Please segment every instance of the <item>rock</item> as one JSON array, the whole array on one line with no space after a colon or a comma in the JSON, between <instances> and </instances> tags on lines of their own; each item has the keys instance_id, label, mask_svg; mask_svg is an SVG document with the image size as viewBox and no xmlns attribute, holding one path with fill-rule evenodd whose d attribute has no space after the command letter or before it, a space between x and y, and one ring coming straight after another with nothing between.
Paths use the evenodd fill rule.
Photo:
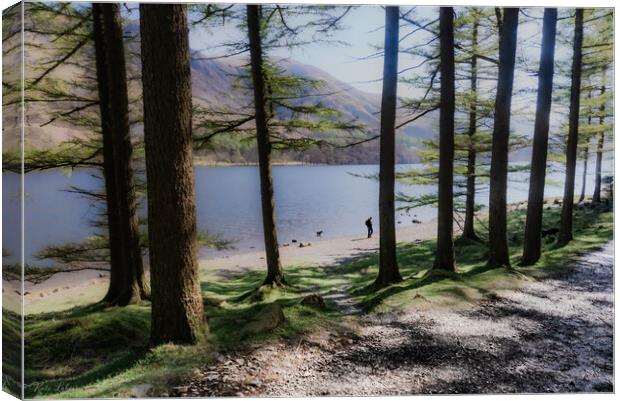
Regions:
<instances>
[{"instance_id":1,"label":"rock","mask_svg":"<svg viewBox=\"0 0 620 401\"><path fill-rule=\"evenodd\" d=\"M302 299L301 304L304 305L322 308L326 307L325 306L325 302L322 296L318 294L314 293L316 294L310 294L306 296Z\"/></svg>"},{"instance_id":2,"label":"rock","mask_svg":"<svg viewBox=\"0 0 620 401\"><path fill-rule=\"evenodd\" d=\"M267 332L273 330L286 320L283 313L282 308L278 303L272 303L267 305L256 314L256 316L241 329L241 335L244 336Z\"/></svg>"},{"instance_id":3,"label":"rock","mask_svg":"<svg viewBox=\"0 0 620 401\"><path fill-rule=\"evenodd\" d=\"M290 244L288 243L286 243L281 246L286 247L290 246Z\"/></svg>"},{"instance_id":4,"label":"rock","mask_svg":"<svg viewBox=\"0 0 620 401\"><path fill-rule=\"evenodd\" d=\"M417 219L413 219L412 222L414 224L419 224L423 223L421 221Z\"/></svg>"},{"instance_id":5,"label":"rock","mask_svg":"<svg viewBox=\"0 0 620 401\"><path fill-rule=\"evenodd\" d=\"M293 243L297 243L297 240L296 239L292 239L291 242Z\"/></svg>"},{"instance_id":6,"label":"rock","mask_svg":"<svg viewBox=\"0 0 620 401\"><path fill-rule=\"evenodd\" d=\"M203 296L203 303L205 306L216 307L220 306L223 301L219 299L212 297L207 296Z\"/></svg>"},{"instance_id":7,"label":"rock","mask_svg":"<svg viewBox=\"0 0 620 401\"><path fill-rule=\"evenodd\" d=\"M131 389L131 394L130 394L132 398L144 398L148 397L149 393L149 392L153 387L153 385L149 384L141 384L139 385L133 386Z\"/></svg>"}]
</instances>

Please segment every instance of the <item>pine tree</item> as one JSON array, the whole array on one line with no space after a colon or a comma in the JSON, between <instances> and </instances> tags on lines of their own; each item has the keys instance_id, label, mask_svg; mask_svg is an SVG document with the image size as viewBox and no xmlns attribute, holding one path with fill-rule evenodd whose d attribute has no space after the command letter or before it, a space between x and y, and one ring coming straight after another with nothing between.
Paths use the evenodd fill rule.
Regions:
<instances>
[{"instance_id":1,"label":"pine tree","mask_svg":"<svg viewBox=\"0 0 620 401\"><path fill-rule=\"evenodd\" d=\"M492 23L495 14L488 9L469 7L456 10L454 21L455 59L455 82L458 90L455 94L454 171L454 221L463 232L457 242L478 241L478 236L474 230L475 213L482 207L476 201L477 194L484 189L484 181L488 176L488 154L490 150L491 136L486 127L490 125L493 112L492 98L496 92L480 82L496 80L497 62L496 29ZM425 88L424 95L418 98L401 98L403 126L434 112L439 108L439 45L433 38L440 38L433 21L422 20L409 13L403 19L432 38L420 37L413 42L429 43L420 47L414 45L413 49L404 52L425 59L417 65L427 67L425 71L414 75L401 77L402 82L415 88ZM402 183L425 185L437 183L438 177L439 143L434 139L422 140L417 153L425 167L400 173L396 176ZM421 196L407 196L399 193L398 200L404 204L403 209L437 205L437 197L434 193ZM512 149L523 145L516 136L510 140Z\"/></svg>"},{"instance_id":2,"label":"pine tree","mask_svg":"<svg viewBox=\"0 0 620 401\"><path fill-rule=\"evenodd\" d=\"M540 257L541 251L541 239L543 206L546 171L548 140L553 84L553 74L557 17L557 9L547 7L544 12L543 25L543 33L538 80L538 89L536 115L531 162L530 179L527 214L524 237L524 248L521 262L524 266L536 263Z\"/></svg>"},{"instance_id":3,"label":"pine tree","mask_svg":"<svg viewBox=\"0 0 620 401\"><path fill-rule=\"evenodd\" d=\"M26 80L25 99L27 105L47 104L46 110L39 114L48 119L38 123L42 128L61 121L75 128L91 131L86 137L71 139L55 148L43 150L27 149L24 160L25 172L66 167L74 168L85 167L101 169L105 184L104 193L95 193L71 186L70 191L78 193L98 203L105 204L104 212L94 224L96 230L105 229L107 234L97 234L80 243L51 245L36 254L38 258L55 260L59 264L53 271L70 271L84 268L85 264L97 270L100 263L109 264L111 277L109 290L104 300L112 304L123 305L147 297L149 292L142 268L142 251L139 237L136 200L132 163L132 144L128 141L129 121L128 98L125 57L120 13L110 12L106 30L102 11L111 6L96 6L94 13L91 8L61 4L29 3L25 24L25 46L33 50L28 54L34 61ZM73 74L70 79L56 72L64 68L72 68ZM123 157L115 159L112 146L119 148L116 153Z\"/></svg>"},{"instance_id":4,"label":"pine tree","mask_svg":"<svg viewBox=\"0 0 620 401\"><path fill-rule=\"evenodd\" d=\"M454 57L454 35L453 22L454 10L450 7L440 7L440 14L441 91L440 110L439 175L437 246L433 268L442 270L455 271L453 232L453 169L454 147L455 78Z\"/></svg>"},{"instance_id":5,"label":"pine tree","mask_svg":"<svg viewBox=\"0 0 620 401\"><path fill-rule=\"evenodd\" d=\"M113 304L124 305L137 302L142 298L148 298L148 288L145 281L142 260L133 174L132 161L133 148L129 132L129 119L127 81L120 6L116 4L93 4L93 20L96 54L102 60L97 60L98 82L102 120L102 129L104 145L112 146L112 150L106 149L106 154L113 158L104 160L104 168L112 169L112 173L105 172L106 179L112 178L112 192L109 196L108 211L113 210L114 214L109 219L116 217L118 221L117 232L110 231L110 245L119 245L122 263L111 264L110 285L105 300Z\"/></svg>"},{"instance_id":6,"label":"pine tree","mask_svg":"<svg viewBox=\"0 0 620 401\"><path fill-rule=\"evenodd\" d=\"M583 32L583 9L577 9L575 16L575 27L571 79L570 111L569 112L569 128L566 149L566 174L559 232L558 235L558 245L565 245L573 239L573 232L572 234L575 173L577 153L579 122L581 82L582 54Z\"/></svg>"},{"instance_id":7,"label":"pine tree","mask_svg":"<svg viewBox=\"0 0 620 401\"><path fill-rule=\"evenodd\" d=\"M375 282L377 286L385 286L402 280L399 270L396 252L395 215L394 197L395 173L395 126L397 98L399 27L399 7L389 6L385 8L385 27L383 85L381 108L380 143L379 204L380 226L380 240L379 273Z\"/></svg>"},{"instance_id":8,"label":"pine tree","mask_svg":"<svg viewBox=\"0 0 620 401\"><path fill-rule=\"evenodd\" d=\"M607 135L613 131L613 126L608 122L611 116L609 104L613 98L609 66L613 64L614 57L613 46L613 12L607 8L584 10L584 29L582 51L582 93L588 93L587 99L581 99L581 116L587 116L588 125L579 129L580 142L588 144L592 137L596 143L595 186L592 199L594 203L601 203L601 185L603 153L605 152L605 142L611 140Z\"/></svg>"},{"instance_id":9,"label":"pine tree","mask_svg":"<svg viewBox=\"0 0 620 401\"><path fill-rule=\"evenodd\" d=\"M259 167L264 238L267 264L267 276L264 281L264 285L281 286L285 283L279 252L276 227L275 206L271 160L271 147L266 109L267 105L262 49L260 27L260 5L247 5L247 21L250 51L251 55L251 65L254 94L255 115L257 146L259 161Z\"/></svg>"},{"instance_id":10,"label":"pine tree","mask_svg":"<svg viewBox=\"0 0 620 401\"><path fill-rule=\"evenodd\" d=\"M151 343L155 345L168 342L181 343L195 343L203 339L204 319L197 260L195 197L192 158L192 108L188 26L186 5L140 4L140 24L144 113L145 151L147 172L149 253L151 273L152 300L151 325Z\"/></svg>"},{"instance_id":11,"label":"pine tree","mask_svg":"<svg viewBox=\"0 0 620 401\"><path fill-rule=\"evenodd\" d=\"M504 8L500 31L499 62L499 69L495 110L490 178L489 215L489 254L487 264L491 267L510 266L507 238L506 195L507 189L508 157L510 129L511 105L514 71L519 8Z\"/></svg>"},{"instance_id":12,"label":"pine tree","mask_svg":"<svg viewBox=\"0 0 620 401\"><path fill-rule=\"evenodd\" d=\"M264 285L280 286L286 284L279 254L271 162L274 153L293 150L299 152L313 147L334 145L320 138L317 133L328 133L332 135L336 132L353 133L359 131L361 126L354 122L342 121L337 111L324 106L321 101L321 82L286 73L275 61L270 59L266 49L303 46L304 42L299 39L302 32L313 30L316 34L327 33L339 26L339 21L347 13L348 7L342 13L330 14L331 7L317 9L312 6L253 5L245 7L245 12L232 9L228 11L228 18L242 21L247 30L247 41L230 44L231 54L237 55L250 51L250 68L241 68L237 77L237 88L241 93L248 88L252 89L252 103L247 107L236 110L218 109L200 110L201 118L193 141L200 147L208 147L216 137L237 135L241 140L256 140L261 188L261 201L267 269ZM300 25L289 22L299 15L306 15L310 12L316 17Z\"/></svg>"}]
</instances>

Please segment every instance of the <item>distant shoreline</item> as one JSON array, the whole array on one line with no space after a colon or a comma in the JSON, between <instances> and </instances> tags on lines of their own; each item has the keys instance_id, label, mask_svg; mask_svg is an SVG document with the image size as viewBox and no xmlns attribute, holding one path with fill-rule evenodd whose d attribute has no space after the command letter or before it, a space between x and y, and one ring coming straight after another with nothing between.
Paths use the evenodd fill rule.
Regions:
<instances>
[{"instance_id":1,"label":"distant shoreline","mask_svg":"<svg viewBox=\"0 0 620 401\"><path fill-rule=\"evenodd\" d=\"M258 166L258 162L220 162L208 160L204 158L198 157L193 157L193 166L220 167L228 167L251 166ZM272 162L272 166L301 166L324 165L329 165L324 163L316 163L296 162L292 161L290 162Z\"/></svg>"}]
</instances>

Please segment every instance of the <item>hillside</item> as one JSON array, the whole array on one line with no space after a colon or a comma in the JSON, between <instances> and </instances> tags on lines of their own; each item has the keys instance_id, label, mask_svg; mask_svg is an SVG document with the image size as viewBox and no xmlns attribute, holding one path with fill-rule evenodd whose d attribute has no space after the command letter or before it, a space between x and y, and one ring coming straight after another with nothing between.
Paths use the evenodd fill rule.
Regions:
<instances>
[{"instance_id":1,"label":"hillside","mask_svg":"<svg viewBox=\"0 0 620 401\"><path fill-rule=\"evenodd\" d=\"M329 94L321 97L309 97L308 101L320 101L323 105L339 111L343 121L355 121L366 126L365 135L372 136L378 134L379 124L380 95L363 92L335 78L319 68L289 60L280 60L277 64L289 74L321 81L325 84L318 90L317 94ZM213 107L219 106L240 107L251 103L250 99L244 96L242 92L232 88L233 78L242 62L239 58L229 60L204 60L192 62L193 84L194 97L197 102ZM281 161L295 161L299 162L340 164L353 163L378 163L378 140L362 145L345 149L324 148L320 149L316 148L301 152L291 152L278 155L277 159ZM432 134L431 126L420 122L417 126L410 126L399 131L397 147L397 161L401 163L417 161L414 144L415 139L429 138ZM214 160L225 161L236 154L217 148L208 156ZM253 149L245 149L245 153L240 154L248 161L253 161ZM334 136L334 133L311 133L311 136L329 139Z\"/></svg>"},{"instance_id":2,"label":"hillside","mask_svg":"<svg viewBox=\"0 0 620 401\"><path fill-rule=\"evenodd\" d=\"M353 121L366 127L363 133L357 133L356 137L377 135L379 126L380 95L361 91L344 82L340 81L321 69L291 60L280 60L277 64L290 74L321 81L325 84L317 91L316 95L330 94L319 98L322 104L339 111L343 121ZM244 62L240 57L215 60L192 60L192 88L195 104L203 107L210 108L239 110L251 104L251 99L247 92L234 87L234 80ZM26 128L26 147L33 149L48 149L75 138L89 136L89 132L61 121L56 121L42 126L49 121L54 111L50 103L27 103ZM274 160L311 163L355 164L378 163L378 141L373 141L365 144L345 149L332 147L314 148L301 152L286 152L277 154ZM240 163L257 161L252 141L243 141L228 134L222 134L205 150L201 150L197 153L211 162L229 162ZM432 136L432 127L420 121L417 126L412 126L399 130L397 145L397 163L416 162L415 140ZM16 147L17 133L19 119L15 119L15 113L5 110L3 119L4 147L8 150ZM69 80L75 79L76 73L74 67L62 67L53 73L54 77ZM312 137L320 137L328 140L334 138L337 133L308 133ZM35 65L39 57L35 51L26 55L30 65ZM141 125L134 130L135 136L142 137ZM139 65L131 66L138 71ZM133 110L137 115L141 110Z\"/></svg>"}]
</instances>

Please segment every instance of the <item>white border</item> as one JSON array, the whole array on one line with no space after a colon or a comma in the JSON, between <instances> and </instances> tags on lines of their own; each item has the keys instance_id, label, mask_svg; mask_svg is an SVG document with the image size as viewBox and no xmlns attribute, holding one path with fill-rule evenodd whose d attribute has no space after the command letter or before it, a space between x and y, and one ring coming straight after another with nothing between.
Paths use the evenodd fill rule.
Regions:
<instances>
[{"instance_id":1,"label":"white border","mask_svg":"<svg viewBox=\"0 0 620 401\"><path fill-rule=\"evenodd\" d=\"M511 2L504 0L477 0L473 1L461 0L429 0L415 1L391 0L387 1L375 0L337 1L323 0L313 0L306 3L325 4L348 4L371 5L381 4L406 5L427 5L431 6L446 5L458 5L469 6L473 5L488 6L553 7L615 7L615 2L607 0L591 0L587 1L563 0L520 0L516 2ZM520 399L548 401L549 400L580 400L588 398L595 400L612 400L617 398L613 395L601 394L554 394L550 395L462 395L459 397L482 397L486 400L493 400L509 401ZM410 401L425 400L446 400L455 396L435 396L418 395L414 396L401 396L401 399ZM260 1L252 0L244 2L215 0L210 3L304 3L298 0ZM22 184L21 217L22 253L21 258L23 263L24 252L23 248L24 232L23 228L24 208L23 200L24 179L22 174ZM617 373L615 356L618 345L614 331L614 389L617 384ZM618 201L616 195L614 205L614 235L619 222L617 213ZM0 5L3 10L17 2L9 0L0 0ZM24 150L24 111L22 106L22 154ZM0 395L0 401L16 399L3 391ZM618 89L614 70L614 116L616 116L615 94ZM614 123L614 153L618 146L619 140ZM319 400L330 401L339 401L341 397L320 397ZM614 290L619 288L619 275L614 273ZM620 166L615 163L614 156L614 176L619 177ZM615 295L614 304L615 322L618 321L618 309L615 304ZM150 0L146 2L172 3L173 1L159 0ZM395 397L373 397L373 399L382 400L392 399ZM614 33L618 31L618 17L614 22ZM22 46L22 77L24 73L24 55ZM178 3L196 3L201 1L174 1ZM352 400L361 400L367 397L346 397ZM614 55L618 49L618 41L614 42ZM302 397L296 400L311 400L314 398ZM22 331L23 329L23 302L22 304ZM23 332L22 334L22 354L23 352ZM0 109L0 128L1 124L1 107ZM23 292L23 277L22 279L22 294ZM616 253L614 248L614 258ZM254 399L261 400L266 398ZM103 0L99 2L108 2Z\"/></svg>"}]
</instances>

